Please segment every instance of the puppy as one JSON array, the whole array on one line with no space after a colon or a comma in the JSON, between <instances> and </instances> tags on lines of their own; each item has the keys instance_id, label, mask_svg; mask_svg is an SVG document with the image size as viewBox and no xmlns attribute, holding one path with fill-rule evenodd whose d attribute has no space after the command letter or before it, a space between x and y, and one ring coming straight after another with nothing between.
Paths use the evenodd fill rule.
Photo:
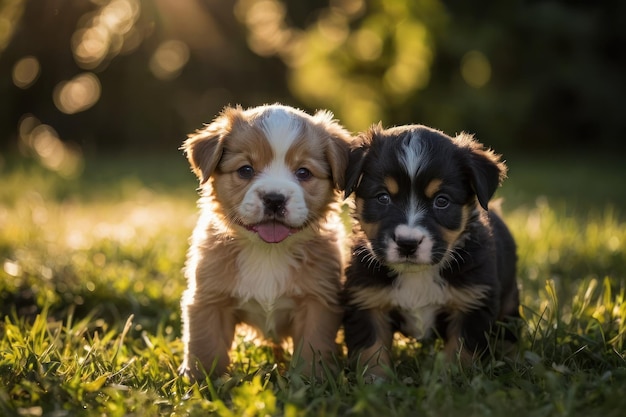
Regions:
<instances>
[{"instance_id":1,"label":"puppy","mask_svg":"<svg viewBox=\"0 0 626 417\"><path fill-rule=\"evenodd\" d=\"M514 240L502 220L492 211L487 211L489 201L506 174L506 167L499 157L465 133L453 138L422 125L402 126L384 130L379 124L356 139L352 148L347 176L346 194L355 193L355 211L360 229L352 249L352 258L346 272L344 327L349 355L367 365L374 375L383 376L390 363L390 352L394 331L423 340L434 332L445 340L445 353L452 359L457 353L465 363L488 349L488 335L497 321L518 315L518 291L515 279L516 253Z\"/></svg>"},{"instance_id":2,"label":"puppy","mask_svg":"<svg viewBox=\"0 0 626 417\"><path fill-rule=\"evenodd\" d=\"M237 323L250 324L269 340L278 343L290 337L295 347L293 360L305 360L305 371L311 371L318 359L328 359L336 349L336 334L341 323L342 311L339 302L343 263L340 247L341 229L335 204L344 185L349 153L350 134L334 120L331 113L324 111L311 115L293 108L276 104L246 109L227 106L212 123L189 137L182 147L200 183L200 217L192 235L185 270L188 286L182 298L182 313L184 356L181 371L192 378L202 378L205 372L218 376L227 371L229 355Z\"/></svg>"}]
</instances>

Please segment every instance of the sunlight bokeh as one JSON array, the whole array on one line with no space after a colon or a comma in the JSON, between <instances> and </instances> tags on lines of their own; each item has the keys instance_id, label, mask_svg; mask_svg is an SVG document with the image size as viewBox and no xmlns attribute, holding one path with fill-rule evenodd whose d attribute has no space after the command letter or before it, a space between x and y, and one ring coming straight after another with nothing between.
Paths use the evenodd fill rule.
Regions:
<instances>
[{"instance_id":1,"label":"sunlight bokeh","mask_svg":"<svg viewBox=\"0 0 626 417\"><path fill-rule=\"evenodd\" d=\"M101 94L101 85L97 76L93 73L87 72L78 75L68 81L61 81L55 88L53 94L54 103L59 110L66 114L74 114L88 109L97 103Z\"/></svg>"},{"instance_id":2,"label":"sunlight bokeh","mask_svg":"<svg viewBox=\"0 0 626 417\"><path fill-rule=\"evenodd\" d=\"M365 2L357 0L333 0L328 8L319 10L313 23L303 28L293 25L288 19L284 3L277 0L265 0L261 2L239 0L235 9L240 22L244 24L248 32L248 47L261 56L279 56L289 68L288 77L290 90L296 97L312 106L329 108L340 115L344 124L355 131L365 129L372 123L385 119L388 105L401 103L428 85L430 78L430 69L434 54L432 42L426 22L441 20L443 15L438 2L425 2L425 13L420 17L408 12L409 2L400 2L368 5L368 15L364 18ZM437 18L427 20L431 15Z\"/></svg>"},{"instance_id":3,"label":"sunlight bokeh","mask_svg":"<svg viewBox=\"0 0 626 417\"><path fill-rule=\"evenodd\" d=\"M10 42L15 30L24 10L24 0L9 0L0 2L0 54L5 49Z\"/></svg>"},{"instance_id":4,"label":"sunlight bokeh","mask_svg":"<svg viewBox=\"0 0 626 417\"><path fill-rule=\"evenodd\" d=\"M0 85L0 149L9 151L17 147L17 126L21 115L32 113L56 129L62 139L82 145L85 152L114 151L148 146L155 151L172 151L174 141L206 122L229 103L247 107L276 101L309 111L328 109L351 131L358 132L379 121L388 126L419 122L449 133L470 131L502 153L508 147L516 151L554 150L565 144L568 149L592 149L597 153L626 146L619 138L624 127L621 113L623 66L622 40L615 1L589 3L588 14L569 2L521 2L515 10L504 7L471 8L464 3L439 0L333 0L313 2L278 0L235 0L228 2L193 0L70 0L64 1L0 0L0 71L8 81ZM72 77L91 72L100 82L99 88L83 82L96 79ZM50 100L51 90L61 82L68 83L57 89L54 100Z\"/></svg>"},{"instance_id":5,"label":"sunlight bokeh","mask_svg":"<svg viewBox=\"0 0 626 417\"><path fill-rule=\"evenodd\" d=\"M127 52L139 46L136 38L137 33L132 30L140 12L140 5L138 0L110 0L102 2L102 6L93 12L84 16L79 23L79 27L71 38L72 49L76 63L83 69L94 69L101 65L107 57L114 57L122 51ZM124 48L127 39L132 41Z\"/></svg>"},{"instance_id":6,"label":"sunlight bokeh","mask_svg":"<svg viewBox=\"0 0 626 417\"><path fill-rule=\"evenodd\" d=\"M14 65L12 73L13 82L18 88L25 89L29 87L36 81L40 74L41 68L39 61L35 56L30 55L22 58Z\"/></svg>"},{"instance_id":7,"label":"sunlight bokeh","mask_svg":"<svg viewBox=\"0 0 626 417\"><path fill-rule=\"evenodd\" d=\"M149 67L154 76L159 79L164 80L172 79L178 76L188 61L190 55L189 48L184 42L176 40L171 40L161 43L154 53L149 63Z\"/></svg>"},{"instance_id":8,"label":"sunlight bokeh","mask_svg":"<svg viewBox=\"0 0 626 417\"><path fill-rule=\"evenodd\" d=\"M20 136L20 140L19 144L24 154L34 154L43 166L53 171L66 178L74 178L80 175L83 169L83 160L82 155L78 147L63 142L54 128L46 124L42 124L37 118L31 115L26 115L21 119L19 130Z\"/></svg>"},{"instance_id":9,"label":"sunlight bokeh","mask_svg":"<svg viewBox=\"0 0 626 417\"><path fill-rule=\"evenodd\" d=\"M373 61L377 59L381 56L383 49L383 41L379 33L369 28L361 28L355 31L354 31L349 40L350 44L349 46L352 50L356 58L362 61Z\"/></svg>"},{"instance_id":10,"label":"sunlight bokeh","mask_svg":"<svg viewBox=\"0 0 626 417\"><path fill-rule=\"evenodd\" d=\"M463 57L461 63L461 74L465 82L470 86L474 88L480 88L486 85L491 78L492 69L488 58L480 51L473 50L466 53Z\"/></svg>"},{"instance_id":11,"label":"sunlight bokeh","mask_svg":"<svg viewBox=\"0 0 626 417\"><path fill-rule=\"evenodd\" d=\"M420 90L428 85L430 74L430 67L433 55L432 47L428 38L428 32L424 24L419 21L405 21L398 24L392 34L396 48L395 59L385 73L383 83L388 91L388 95L398 100L416 90Z\"/></svg>"},{"instance_id":12,"label":"sunlight bokeh","mask_svg":"<svg viewBox=\"0 0 626 417\"><path fill-rule=\"evenodd\" d=\"M247 26L248 30L248 44L251 50L262 56L269 56L282 53L288 45L294 34L292 30L288 28L285 22L286 12L285 6L282 2L275 0L263 0L259 1L249 0L242 0L237 3L234 10L239 20Z\"/></svg>"}]
</instances>

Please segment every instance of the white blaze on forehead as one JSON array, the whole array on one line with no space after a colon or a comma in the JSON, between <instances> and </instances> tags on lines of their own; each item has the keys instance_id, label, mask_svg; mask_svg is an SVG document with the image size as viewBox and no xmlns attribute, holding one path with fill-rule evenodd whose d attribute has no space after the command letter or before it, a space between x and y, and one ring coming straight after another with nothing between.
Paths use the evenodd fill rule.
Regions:
<instances>
[{"instance_id":1,"label":"white blaze on forehead","mask_svg":"<svg viewBox=\"0 0 626 417\"><path fill-rule=\"evenodd\" d=\"M414 132L411 136L405 139L402 146L402 151L400 155L400 163L411 180L411 188L409 198L409 205L406 212L408 226L415 226L421 217L422 213L418 206L418 199L415 191L415 187L413 183L423 162L423 156L424 150Z\"/></svg>"},{"instance_id":2,"label":"white blaze on forehead","mask_svg":"<svg viewBox=\"0 0 626 417\"><path fill-rule=\"evenodd\" d=\"M261 128L265 134L275 153L274 161L283 161L288 150L301 133L302 129L302 123L301 116L281 107L268 109L262 117Z\"/></svg>"},{"instance_id":3,"label":"white blaze on forehead","mask_svg":"<svg viewBox=\"0 0 626 417\"><path fill-rule=\"evenodd\" d=\"M263 200L264 196L270 193L282 194L286 199L286 211L284 221L290 227L301 227L309 216L303 190L295 178L286 160L287 151L302 133L304 123L303 118L306 114L280 106L270 106L260 115L259 125L272 148L274 154L270 164L262 168L246 193L239 207L239 214L244 222L248 224L254 224L264 220L264 207Z\"/></svg>"},{"instance_id":4,"label":"white blaze on forehead","mask_svg":"<svg viewBox=\"0 0 626 417\"><path fill-rule=\"evenodd\" d=\"M418 205L418 199L414 189L411 189L410 194L409 205L406 214L406 224L410 227L415 227L419 222L422 218L425 210L420 209Z\"/></svg>"},{"instance_id":5,"label":"white blaze on forehead","mask_svg":"<svg viewBox=\"0 0 626 417\"><path fill-rule=\"evenodd\" d=\"M406 138L403 142L402 148L402 152L400 156L400 161L407 174L412 179L416 177L419 169L422 162L424 150L419 141L416 133L412 133L410 137Z\"/></svg>"},{"instance_id":6,"label":"white blaze on forehead","mask_svg":"<svg viewBox=\"0 0 626 417\"><path fill-rule=\"evenodd\" d=\"M289 198L296 195L299 201L304 199L301 187L295 185L298 183L293 179L293 173L286 160L286 155L290 147L301 134L303 127L302 115L296 111L283 107L271 107L264 113L261 123L261 128L265 134L274 152L274 157L270 164L264 168L260 174L260 178L257 184L252 188L258 188L259 192L263 193L274 192L281 194Z\"/></svg>"}]
</instances>

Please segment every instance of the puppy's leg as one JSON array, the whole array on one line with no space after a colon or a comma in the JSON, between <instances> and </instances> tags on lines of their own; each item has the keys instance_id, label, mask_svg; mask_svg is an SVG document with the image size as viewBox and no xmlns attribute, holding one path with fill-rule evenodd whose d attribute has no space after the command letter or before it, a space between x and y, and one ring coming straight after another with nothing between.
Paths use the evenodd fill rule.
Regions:
<instances>
[{"instance_id":1,"label":"puppy's leg","mask_svg":"<svg viewBox=\"0 0 626 417\"><path fill-rule=\"evenodd\" d=\"M494 321L491 311L487 308L473 310L465 313L458 311L451 313L448 319L446 331L442 335L445 341L444 351L448 359L452 361L458 355L461 363L465 365L470 365L475 359L480 358L488 351L489 345L489 336L491 332Z\"/></svg>"},{"instance_id":2,"label":"puppy's leg","mask_svg":"<svg viewBox=\"0 0 626 417\"><path fill-rule=\"evenodd\" d=\"M220 376L226 371L230 361L228 354L233 341L236 321L232 307L225 303L199 304L183 304L182 308L183 318L183 340L185 349L184 354L184 360L181 366L181 372L193 379L202 379L206 373L212 372L212 376Z\"/></svg>"},{"instance_id":3,"label":"puppy's leg","mask_svg":"<svg viewBox=\"0 0 626 417\"><path fill-rule=\"evenodd\" d=\"M296 364L300 359L305 362L304 374L324 376L323 368L319 361L324 361L325 365L332 367L332 357L337 351L336 337L341 323L341 310L339 306L327 304L313 297L305 297L298 302L292 324L292 335L294 347L294 355L293 360Z\"/></svg>"},{"instance_id":4,"label":"puppy's leg","mask_svg":"<svg viewBox=\"0 0 626 417\"><path fill-rule=\"evenodd\" d=\"M356 366L367 366L369 374L378 377L385 377L387 372L391 365L390 352L393 339L393 331L391 325L391 321L387 312L377 309L361 310L354 308L349 308L346 312L344 319L344 326L345 338L350 358L357 361Z\"/></svg>"}]
</instances>

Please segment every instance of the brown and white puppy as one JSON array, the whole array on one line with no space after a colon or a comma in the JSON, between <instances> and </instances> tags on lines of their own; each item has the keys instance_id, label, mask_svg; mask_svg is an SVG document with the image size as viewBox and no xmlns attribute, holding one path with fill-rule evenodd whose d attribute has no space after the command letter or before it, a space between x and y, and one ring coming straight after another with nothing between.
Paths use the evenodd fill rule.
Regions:
<instances>
[{"instance_id":1,"label":"brown and white puppy","mask_svg":"<svg viewBox=\"0 0 626 417\"><path fill-rule=\"evenodd\" d=\"M422 125L402 126L384 130L379 124L357 138L352 149L345 193L355 192L356 217L361 230L352 249L352 258L346 272L345 301L345 339L351 357L370 367L373 374L381 376L390 365L390 352L394 332L398 331L418 339L424 339L434 332L445 340L445 352L452 358L459 353L465 362L486 352L489 341L488 335L498 320L518 316L518 291L516 283L516 252L514 240L503 222L493 211L487 211L489 201L506 174L506 167L499 157L465 133L453 138Z\"/></svg>"},{"instance_id":2,"label":"brown and white puppy","mask_svg":"<svg viewBox=\"0 0 626 417\"><path fill-rule=\"evenodd\" d=\"M269 340L277 343L291 337L294 345L294 359L305 360L305 371L311 371L318 359L328 359L336 350L335 340L342 316L339 300L343 264L340 250L342 227L339 222L336 202L343 187L349 152L350 134L334 120L331 113L324 111L311 115L291 107L274 104L247 109L228 107L210 124L189 137L182 147L201 183L200 216L192 236L185 269L188 286L182 298L184 357L181 371L196 379L211 371L214 376L223 375L229 364L229 354L237 323L245 323L254 327Z\"/></svg>"}]
</instances>

